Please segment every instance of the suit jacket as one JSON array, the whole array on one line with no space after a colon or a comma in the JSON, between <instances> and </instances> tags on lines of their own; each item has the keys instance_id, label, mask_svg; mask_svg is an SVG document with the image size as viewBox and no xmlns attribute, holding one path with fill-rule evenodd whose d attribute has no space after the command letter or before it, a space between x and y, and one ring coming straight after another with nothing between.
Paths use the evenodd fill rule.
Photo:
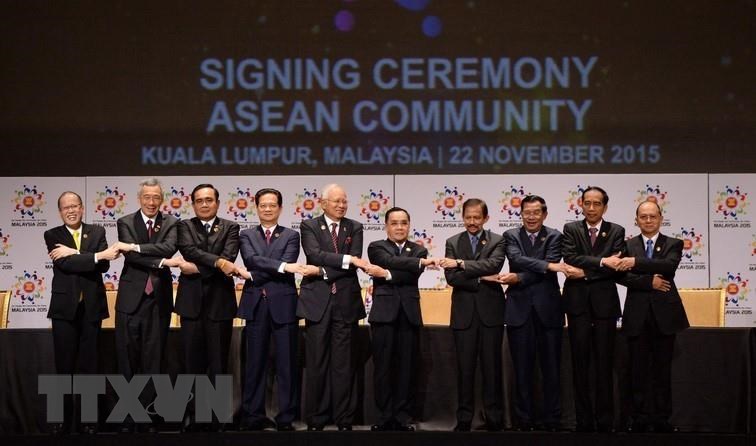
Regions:
<instances>
[{"instance_id":1,"label":"suit jacket","mask_svg":"<svg viewBox=\"0 0 756 446\"><path fill-rule=\"evenodd\" d=\"M579 279L569 279L565 281L564 288L565 311L571 315L580 315L592 309L595 316L601 318L619 317L621 312L618 294L615 281L619 278L620 274L609 268L600 266L600 259L624 251L625 243L625 229L621 226L604 220L597 235L595 246L591 247L590 238L587 225L584 220L564 224L562 251L565 263L583 269L586 277Z\"/></svg>"},{"instance_id":2,"label":"suit jacket","mask_svg":"<svg viewBox=\"0 0 756 446\"><path fill-rule=\"evenodd\" d=\"M477 308L479 318L485 326L504 325L505 300L502 286L498 283L479 281L480 277L499 273L503 267L506 257L504 238L487 230L482 230L476 254L472 255L472 248L467 231L455 235L446 240L445 257L465 260L465 269L456 268L444 270L447 283L452 286L451 327L455 329L464 329L470 326L473 316L473 311Z\"/></svg>"},{"instance_id":3,"label":"suit jacket","mask_svg":"<svg viewBox=\"0 0 756 446\"><path fill-rule=\"evenodd\" d=\"M153 296L157 301L161 315L169 315L173 309L173 292L171 271L168 267L160 268L160 261L164 258L171 258L177 250L177 225L178 221L175 217L158 213L155 218L154 228L152 238L148 237L148 232L140 210L132 214L119 218L117 222L118 238L121 242L138 244L141 252L131 251L124 254L124 264L120 279L115 311L130 314L136 312L143 295L147 281L151 279L153 287Z\"/></svg>"},{"instance_id":4,"label":"suit jacket","mask_svg":"<svg viewBox=\"0 0 756 446\"><path fill-rule=\"evenodd\" d=\"M198 217L187 220L181 220L178 224L178 248L185 260L195 263L200 273L188 275L180 274L175 306L175 312L183 317L198 318L203 311L211 320L221 321L234 319L237 309L234 282L233 278L227 276L219 269L214 266L220 257L234 263L239 250L239 225L228 220L216 217L209 233L207 233Z\"/></svg>"},{"instance_id":5,"label":"suit jacket","mask_svg":"<svg viewBox=\"0 0 756 446\"><path fill-rule=\"evenodd\" d=\"M104 227L82 223L81 230L81 241L80 254L76 254L59 259L53 262L53 274L50 305L47 317L53 319L74 320L79 302L81 296L85 306L85 318L89 321L98 321L109 317L105 289L101 274L107 272L111 263L106 260L94 261L94 254L108 247ZM76 245L72 235L64 225L45 230L44 237L48 253L56 248L55 244L61 244L75 249Z\"/></svg>"},{"instance_id":6,"label":"suit jacket","mask_svg":"<svg viewBox=\"0 0 756 446\"><path fill-rule=\"evenodd\" d=\"M271 236L271 244L267 244L262 226L243 230L240 235L241 254L244 263L253 278L245 282L238 313L239 317L248 320L253 320L255 309L264 296L268 299L270 313L273 320L280 324L296 322L297 290L293 273L279 273L278 270L282 262L293 263L297 261L300 249L300 235L292 229L277 225Z\"/></svg>"},{"instance_id":7,"label":"suit jacket","mask_svg":"<svg viewBox=\"0 0 756 446\"><path fill-rule=\"evenodd\" d=\"M562 235L558 230L543 226L537 235L533 245L524 227L511 229L504 233L506 249L510 272L518 274L519 282L507 287L507 294L505 319L508 326L521 326L528 320L532 308L536 312L541 322L548 327L560 327L564 325L564 320L560 288L556 272L547 271L548 263L560 262L561 257Z\"/></svg>"},{"instance_id":8,"label":"suit jacket","mask_svg":"<svg viewBox=\"0 0 756 446\"><path fill-rule=\"evenodd\" d=\"M422 325L422 320L420 308L420 295L418 285L419 278L425 268L420 266L420 259L427 257L428 253L427 249L413 242L407 241L399 254L396 253L397 245L391 240L373 241L368 248L368 256L371 263L389 270L391 277L390 282L384 278L373 278L373 301L369 317L369 323L383 323L392 322L397 319L401 307L410 323L416 326Z\"/></svg>"},{"instance_id":9,"label":"suit jacket","mask_svg":"<svg viewBox=\"0 0 756 446\"><path fill-rule=\"evenodd\" d=\"M664 334L673 334L690 326L680 297L674 281L675 273L681 259L684 241L659 234L654 247L653 255L651 259L646 258L644 241L640 235L631 239L627 243L627 255L635 258L635 265L619 282L628 288L623 314L622 329L628 336L636 336L641 334L647 313L652 309L660 332ZM671 289L665 293L652 288L652 279L655 274L659 274L670 282Z\"/></svg>"},{"instance_id":10,"label":"suit jacket","mask_svg":"<svg viewBox=\"0 0 756 446\"><path fill-rule=\"evenodd\" d=\"M341 269L343 255L361 256L363 245L363 228L359 222L346 218L342 219L339 226L338 243L338 254L334 249L330 231L326 223L325 216L320 217L303 221L300 228L302 245L308 264L324 268L327 279L322 276L314 277L304 277L300 285L300 298L298 302L297 315L311 321L320 321L326 309L331 292L331 284L336 283L336 293L333 297L335 306L339 309L342 317L348 322L353 322L366 317L356 268L351 264L348 269Z\"/></svg>"}]
</instances>

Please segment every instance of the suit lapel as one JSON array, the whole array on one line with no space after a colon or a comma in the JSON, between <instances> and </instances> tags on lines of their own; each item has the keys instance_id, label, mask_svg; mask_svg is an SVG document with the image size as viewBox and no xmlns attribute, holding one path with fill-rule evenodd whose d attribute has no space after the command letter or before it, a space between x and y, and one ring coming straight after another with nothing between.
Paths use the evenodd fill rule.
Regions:
<instances>
[{"instance_id":1,"label":"suit lapel","mask_svg":"<svg viewBox=\"0 0 756 446\"><path fill-rule=\"evenodd\" d=\"M90 226L83 223L82 222L80 240L81 240L80 247L80 251L82 252L86 252L88 247L89 247L89 238ZM75 247L75 242L74 245Z\"/></svg>"},{"instance_id":2,"label":"suit lapel","mask_svg":"<svg viewBox=\"0 0 756 446\"><path fill-rule=\"evenodd\" d=\"M71 248L76 249L76 244L72 234L64 224L58 228L60 228L60 233L59 240L67 246ZM82 231L83 229L83 223L82 225Z\"/></svg>"},{"instance_id":3,"label":"suit lapel","mask_svg":"<svg viewBox=\"0 0 756 446\"><path fill-rule=\"evenodd\" d=\"M473 259L472 250L468 231L464 231L466 232L461 233L458 239L457 244L457 251L460 259Z\"/></svg>"},{"instance_id":4,"label":"suit lapel","mask_svg":"<svg viewBox=\"0 0 756 446\"><path fill-rule=\"evenodd\" d=\"M153 242L158 240L160 236L160 231L162 224L163 220L163 216L162 213L158 212L155 218L153 229L153 235L151 239L150 237L150 242Z\"/></svg>"},{"instance_id":5,"label":"suit lapel","mask_svg":"<svg viewBox=\"0 0 756 446\"><path fill-rule=\"evenodd\" d=\"M488 239L490 238L487 230L481 230L478 240L478 244L475 252L474 259L479 259L483 251L487 248L488 244ZM472 244L470 244L470 248L472 249Z\"/></svg>"},{"instance_id":6,"label":"suit lapel","mask_svg":"<svg viewBox=\"0 0 756 446\"><path fill-rule=\"evenodd\" d=\"M351 223L347 221L344 217L339 224L338 245L339 249L339 253L344 253L348 252L348 248L346 242L352 232Z\"/></svg>"},{"instance_id":7,"label":"suit lapel","mask_svg":"<svg viewBox=\"0 0 756 446\"><path fill-rule=\"evenodd\" d=\"M213 222L211 226L210 233L208 236L208 250L213 252L212 248L218 240L220 238L220 234L225 231L225 226L221 220L216 217Z\"/></svg>"},{"instance_id":8,"label":"suit lapel","mask_svg":"<svg viewBox=\"0 0 756 446\"><path fill-rule=\"evenodd\" d=\"M136 234L136 239L138 243L149 242L148 232L141 214L141 212L137 212L134 216L133 224Z\"/></svg>"},{"instance_id":9,"label":"suit lapel","mask_svg":"<svg viewBox=\"0 0 756 446\"><path fill-rule=\"evenodd\" d=\"M597 238L596 242L591 251L595 254L602 252L603 247L607 239L607 235L609 231L609 224L605 221L602 220L602 223L597 234ZM589 240L589 247L590 245L590 237Z\"/></svg>"},{"instance_id":10,"label":"suit lapel","mask_svg":"<svg viewBox=\"0 0 756 446\"><path fill-rule=\"evenodd\" d=\"M533 249L534 249L527 232L523 225L519 232L518 236L522 249L527 257L532 257Z\"/></svg>"},{"instance_id":11,"label":"suit lapel","mask_svg":"<svg viewBox=\"0 0 756 446\"><path fill-rule=\"evenodd\" d=\"M658 237L654 246L653 251L652 258L657 258L661 257L661 254L664 250L666 242L666 237L660 233Z\"/></svg>"}]
</instances>

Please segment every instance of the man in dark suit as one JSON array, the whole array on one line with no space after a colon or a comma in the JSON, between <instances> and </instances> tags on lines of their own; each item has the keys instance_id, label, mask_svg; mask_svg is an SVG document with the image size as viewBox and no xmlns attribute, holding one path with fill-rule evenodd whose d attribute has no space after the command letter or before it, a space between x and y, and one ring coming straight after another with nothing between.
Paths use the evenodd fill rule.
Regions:
<instances>
[{"instance_id":1,"label":"man in dark suit","mask_svg":"<svg viewBox=\"0 0 756 446\"><path fill-rule=\"evenodd\" d=\"M183 258L174 311L181 317L181 334L185 360L186 372L190 374L208 374L212 380L218 375L227 373L229 349L232 331L232 323L237 311L234 282L232 276L242 272L234 263L239 250L239 224L217 217L219 205L219 191L210 184L199 184L192 192L192 204L196 217L178 223L178 246ZM190 405L190 414L184 420L183 427L185 431L196 429Z\"/></svg>"},{"instance_id":2,"label":"man in dark suit","mask_svg":"<svg viewBox=\"0 0 756 446\"><path fill-rule=\"evenodd\" d=\"M435 260L427 259L428 253L426 248L408 240L410 217L406 210L394 206L385 213L387 240L373 241L368 248L368 255L371 266L365 271L373 277L373 301L369 316L372 339L374 374L375 400L380 414L378 422L372 426L372 431L413 431L410 412L414 402L414 380L418 347L418 332L422 322L418 281L426 266L435 265Z\"/></svg>"},{"instance_id":3,"label":"man in dark suit","mask_svg":"<svg viewBox=\"0 0 756 446\"><path fill-rule=\"evenodd\" d=\"M115 245L124 255L124 265L120 278L116 303L115 336L119 372L129 381L137 374L159 374L173 306L173 291L170 267L179 265L180 260L171 258L177 250L177 218L163 214L159 210L163 200L163 191L160 183L155 177L140 182L137 196L141 210L118 219L117 224L119 242ZM150 380L140 398L144 408L148 407L155 398L155 387ZM136 426L130 418L121 428L121 432L133 432ZM157 430L157 423L150 423L148 429L151 433Z\"/></svg>"},{"instance_id":4,"label":"man in dark suit","mask_svg":"<svg viewBox=\"0 0 756 446\"><path fill-rule=\"evenodd\" d=\"M636 211L636 223L642 234L627 241L627 256L622 259L622 269L630 270L620 283L628 287L624 308L622 330L628 339L633 406L632 421L627 430L631 432L644 432L650 428L657 432L673 432L677 429L668 422L671 411L671 364L676 333L690 326L673 278L682 256L683 240L667 237L659 232L663 219L661 209L657 203L647 201L640 204Z\"/></svg>"},{"instance_id":5,"label":"man in dark suit","mask_svg":"<svg viewBox=\"0 0 756 446\"><path fill-rule=\"evenodd\" d=\"M104 227L82 223L84 209L81 198L76 192L66 191L58 197L58 207L63 225L45 231L44 238L49 256L53 262L53 274L50 304L47 316L51 319L55 359L56 373L68 375L75 374L97 374L98 343L102 320L108 317L107 301L102 276L109 268L109 261L118 257L119 253L115 245L108 248ZM64 398L64 424L53 425L53 433L59 434L68 433L75 429L74 405L72 396L67 394ZM82 426L83 433L97 433L96 420L84 420L90 423Z\"/></svg>"},{"instance_id":6,"label":"man in dark suit","mask_svg":"<svg viewBox=\"0 0 756 446\"><path fill-rule=\"evenodd\" d=\"M340 185L330 184L323 188L321 203L324 214L319 217L303 221L301 225L302 245L308 264L317 269L316 275L304 277L301 283L297 315L306 320L306 420L309 430L321 430L331 420L337 424L339 430L351 430L357 405L357 396L354 390L354 365L352 337L359 320L366 317L356 268L367 268L368 262L360 258L363 245L363 229L360 223L345 217L348 206L346 193Z\"/></svg>"},{"instance_id":7,"label":"man in dark suit","mask_svg":"<svg viewBox=\"0 0 756 446\"><path fill-rule=\"evenodd\" d=\"M294 273L307 274L306 268L296 263L300 248L300 235L292 229L277 225L282 209L282 196L279 190L267 188L258 191L254 196L260 224L253 228L243 230L240 235L241 256L248 271L242 274L247 280L244 285L238 316L245 319L246 355L245 375L243 388L241 428L245 430L262 430L269 427L276 427L280 431L293 431L292 421L299 415L299 377L297 360L298 332L298 320L296 316L297 296ZM278 410L275 423L266 417L265 409L268 360L268 350L271 334L275 345Z\"/></svg>"},{"instance_id":8,"label":"man in dark suit","mask_svg":"<svg viewBox=\"0 0 756 446\"><path fill-rule=\"evenodd\" d=\"M597 429L601 432L613 431L613 366L617 319L620 315L620 302L615 282L618 277L619 255L624 249L625 230L622 226L602 220L608 206L608 195L603 189L595 186L583 190L581 205L585 220L567 223L563 230L563 255L565 263L571 266L568 270L563 292L568 320L568 332L570 339L577 425L576 430L580 432L591 432ZM596 385L595 390L596 399L595 412L591 401L591 386L589 381L591 365L595 366ZM595 358L591 357L591 349L595 349Z\"/></svg>"},{"instance_id":9,"label":"man in dark suit","mask_svg":"<svg viewBox=\"0 0 756 446\"><path fill-rule=\"evenodd\" d=\"M565 272L565 264L561 263L562 236L560 231L542 225L548 214L545 200L540 196L528 195L521 202L523 227L508 230L504 235L510 272L515 275L514 283L508 286L505 318L511 356L515 373L515 402L514 407L516 422L520 430L531 431L536 427L533 396L534 368L535 360L538 353L543 384L543 425L546 430L558 431L561 417L560 384L560 363L564 315L557 272Z\"/></svg>"},{"instance_id":10,"label":"man in dark suit","mask_svg":"<svg viewBox=\"0 0 756 446\"><path fill-rule=\"evenodd\" d=\"M452 296L451 321L457 354L458 392L457 424L454 431L470 431L474 412L474 380L477 362L480 357L483 380L483 395L485 428L490 431L502 430L503 424L502 350L505 299L499 274L505 262L505 244L503 238L482 227L489 219L486 202L473 198L463 202L463 219L466 230L446 240L445 258L440 260L440 266L444 268L447 283L453 287Z\"/></svg>"}]
</instances>

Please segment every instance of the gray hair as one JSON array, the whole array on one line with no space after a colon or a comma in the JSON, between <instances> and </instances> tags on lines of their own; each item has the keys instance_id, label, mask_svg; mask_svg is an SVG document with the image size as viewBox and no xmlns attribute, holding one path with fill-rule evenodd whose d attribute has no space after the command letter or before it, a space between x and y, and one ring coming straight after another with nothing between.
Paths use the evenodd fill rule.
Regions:
<instances>
[{"instance_id":1,"label":"gray hair","mask_svg":"<svg viewBox=\"0 0 756 446\"><path fill-rule=\"evenodd\" d=\"M333 183L325 185L322 189L321 199L328 199L329 195L330 195L331 191L337 188L344 190L344 189L341 185L334 183Z\"/></svg>"},{"instance_id":2,"label":"gray hair","mask_svg":"<svg viewBox=\"0 0 756 446\"><path fill-rule=\"evenodd\" d=\"M160 187L161 195L162 195L163 190L161 182L156 178L155 177L151 177L143 180L139 183L138 195L136 196L140 197L142 195L143 189L143 188L147 186L148 187L156 186Z\"/></svg>"}]
</instances>

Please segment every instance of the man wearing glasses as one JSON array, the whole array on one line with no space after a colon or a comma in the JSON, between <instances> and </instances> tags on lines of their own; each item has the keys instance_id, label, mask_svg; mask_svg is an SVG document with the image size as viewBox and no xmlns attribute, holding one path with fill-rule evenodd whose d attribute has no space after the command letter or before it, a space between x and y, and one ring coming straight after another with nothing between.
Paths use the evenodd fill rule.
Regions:
<instances>
[{"instance_id":1,"label":"man wearing glasses","mask_svg":"<svg viewBox=\"0 0 756 446\"><path fill-rule=\"evenodd\" d=\"M365 269L370 265L367 261L360 258L363 246L363 228L360 223L345 217L348 207L347 196L343 188L336 184L329 184L323 188L321 204L324 214L319 217L303 221L300 228L302 245L308 264L317 269L317 274L302 279L297 314L306 320L305 346L306 350L306 408L305 413L308 430L319 431L332 420L340 431L351 431L357 404L357 396L353 390L354 382L354 364L352 338L358 322L366 315L361 295L361 290L357 275L357 268Z\"/></svg>"}]
</instances>

